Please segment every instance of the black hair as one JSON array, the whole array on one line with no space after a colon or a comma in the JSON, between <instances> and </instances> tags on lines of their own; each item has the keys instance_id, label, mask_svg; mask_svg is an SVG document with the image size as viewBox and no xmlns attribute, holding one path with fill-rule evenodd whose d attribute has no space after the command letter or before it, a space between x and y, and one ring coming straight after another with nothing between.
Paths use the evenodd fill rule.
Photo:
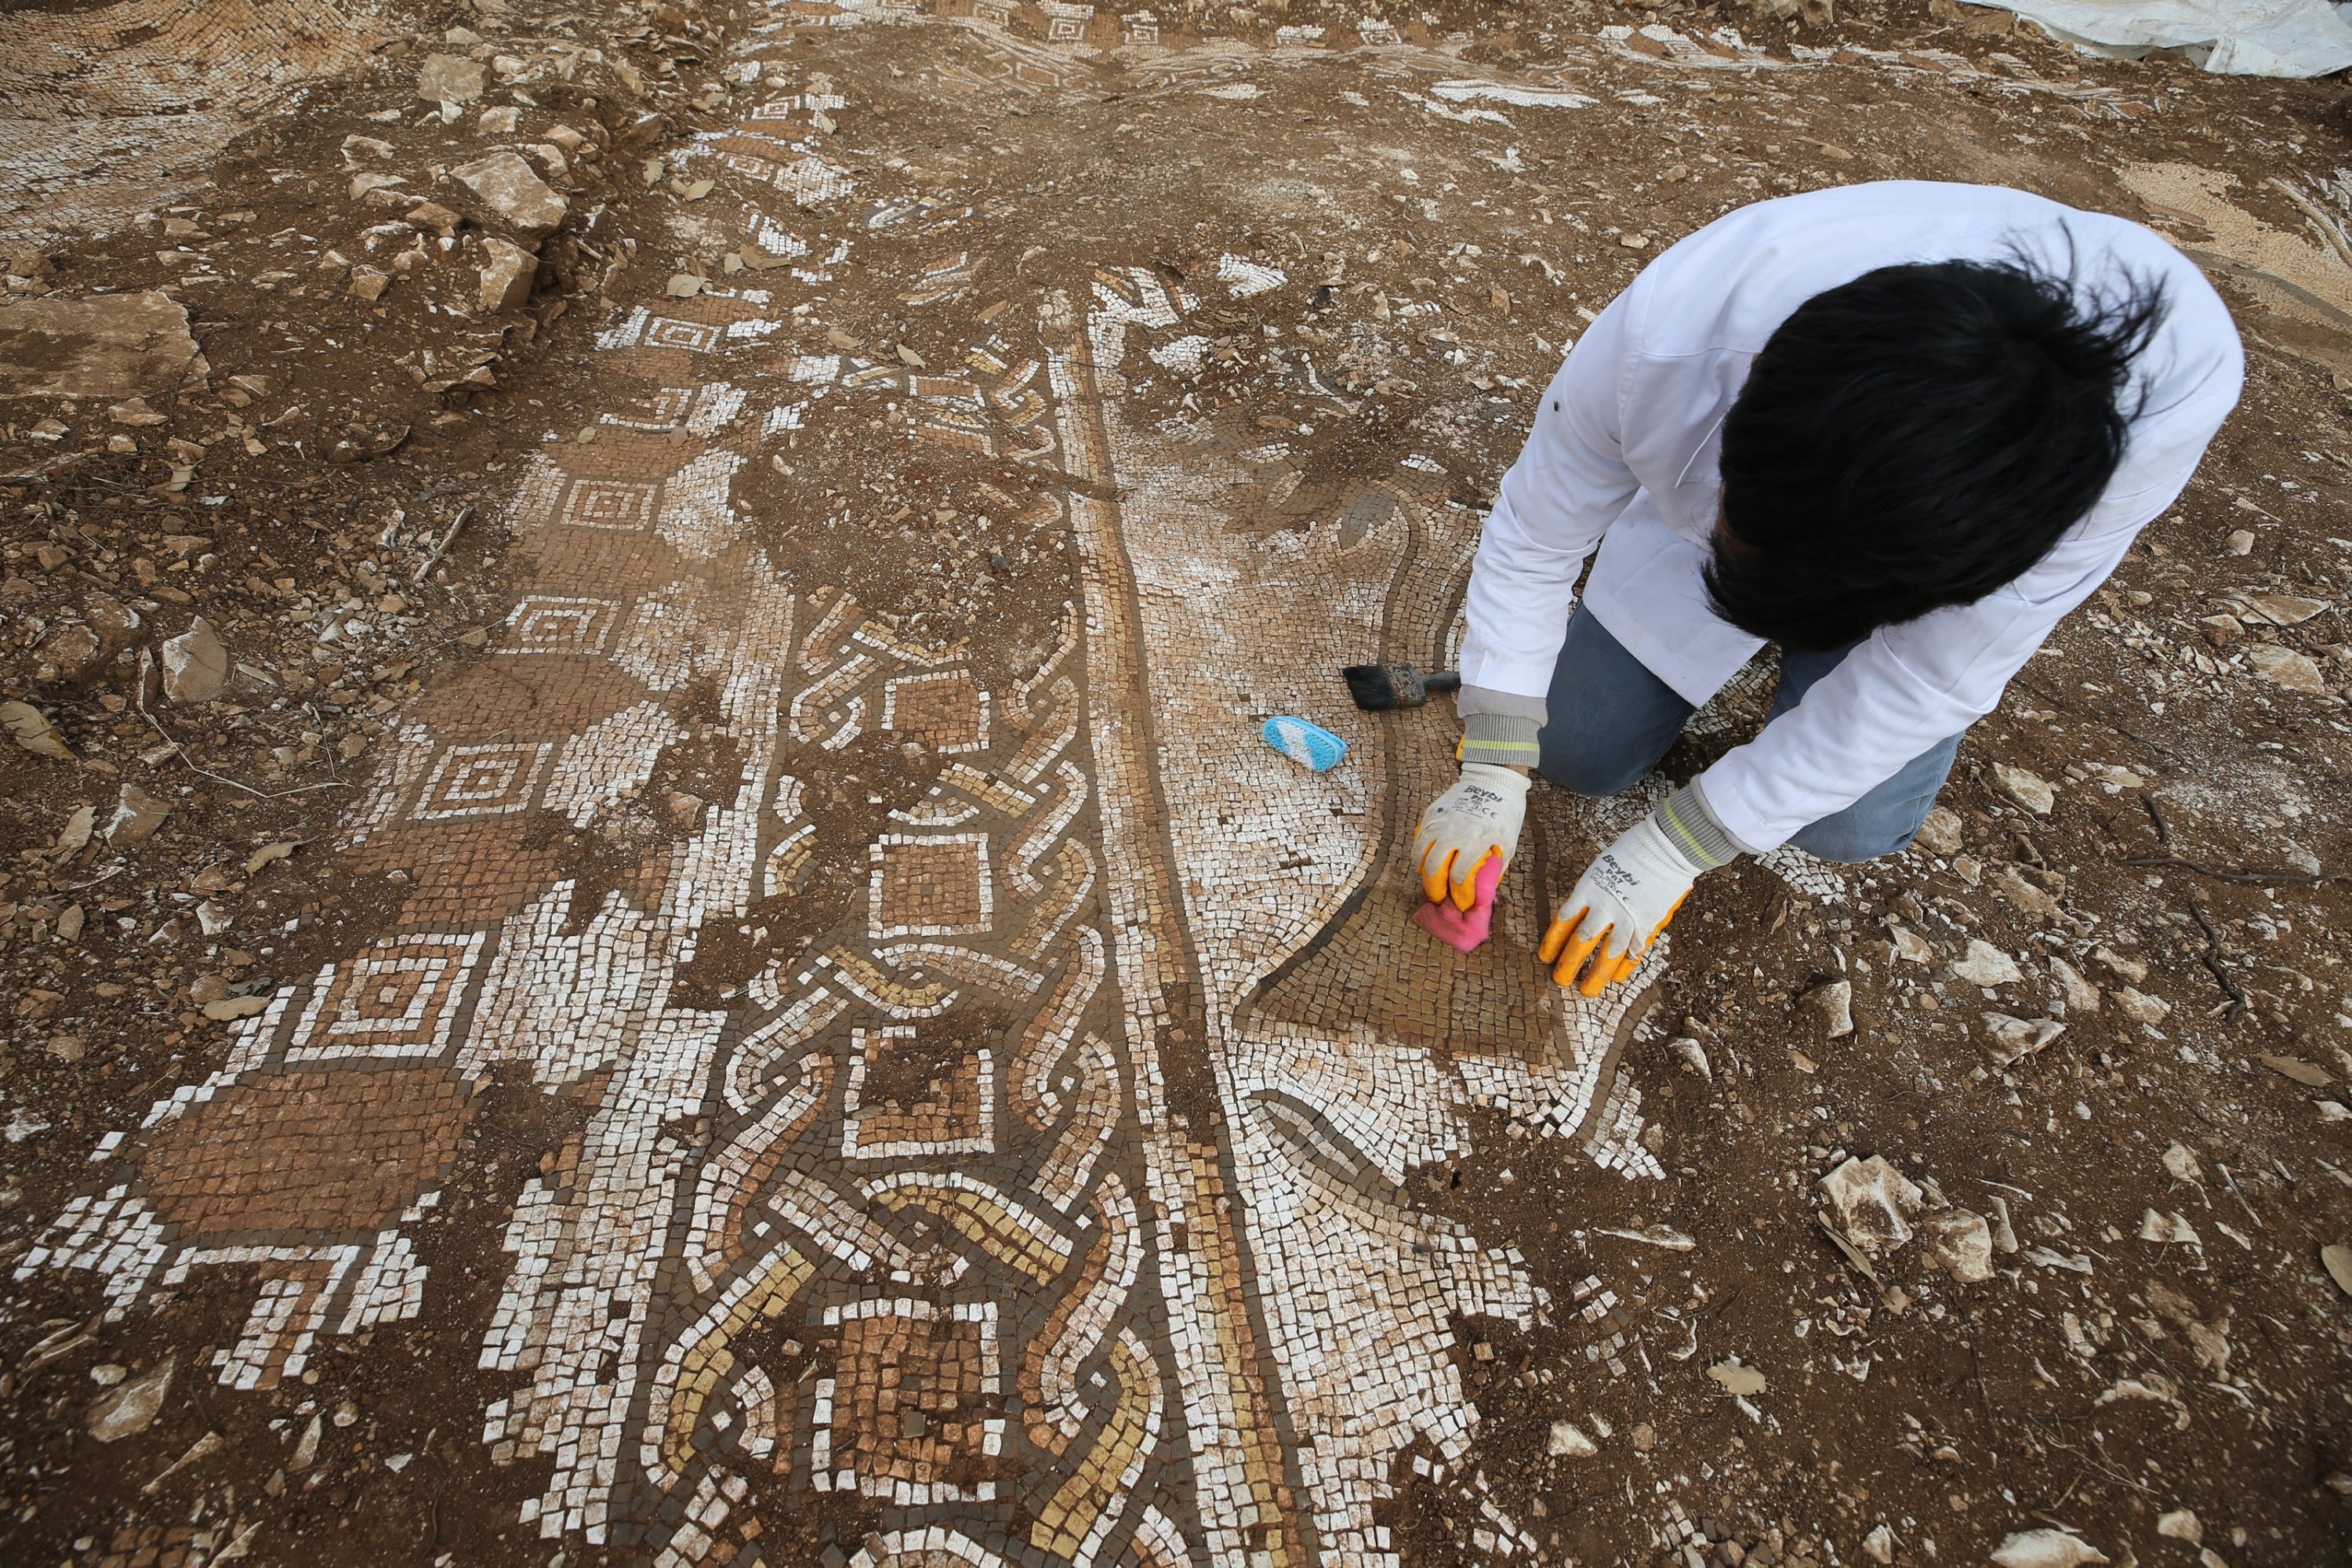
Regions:
<instances>
[{"instance_id":1,"label":"black hair","mask_svg":"<svg viewBox=\"0 0 2352 1568\"><path fill-rule=\"evenodd\" d=\"M2073 282L2021 258L2000 262L1951 261L1882 268L1806 300L1769 337L1725 420L1720 458L1723 514L1704 581L1716 614L1749 633L1796 650L1831 650L1944 606L1974 602L2028 571L2096 503L2119 462L2131 416L2121 405L2132 364L2159 326L2168 306L2163 286L2126 273L2107 292L2081 296Z\"/></svg>"}]
</instances>

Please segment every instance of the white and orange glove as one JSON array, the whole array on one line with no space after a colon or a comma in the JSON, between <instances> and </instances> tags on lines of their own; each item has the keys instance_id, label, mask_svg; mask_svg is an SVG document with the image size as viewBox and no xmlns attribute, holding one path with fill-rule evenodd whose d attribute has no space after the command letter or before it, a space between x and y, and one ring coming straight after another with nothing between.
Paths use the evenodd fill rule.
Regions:
<instances>
[{"instance_id":1,"label":"white and orange glove","mask_svg":"<svg viewBox=\"0 0 2352 1568\"><path fill-rule=\"evenodd\" d=\"M1692 788L1678 791L1601 852L1579 879L1546 932L1537 955L1552 965L1555 981L1591 997L1632 974L1653 941L1671 921L1700 874L1726 864L1739 851Z\"/></svg>"},{"instance_id":2,"label":"white and orange glove","mask_svg":"<svg viewBox=\"0 0 2352 1568\"><path fill-rule=\"evenodd\" d=\"M1524 819L1529 776L1514 769L1478 763L1465 763L1458 780L1424 810L1415 836L1415 862L1428 900L1434 904L1450 900L1458 910L1468 912L1477 900L1480 868L1494 861L1497 878L1516 853ZM1491 897L1494 878L1488 878L1486 889Z\"/></svg>"}]
</instances>

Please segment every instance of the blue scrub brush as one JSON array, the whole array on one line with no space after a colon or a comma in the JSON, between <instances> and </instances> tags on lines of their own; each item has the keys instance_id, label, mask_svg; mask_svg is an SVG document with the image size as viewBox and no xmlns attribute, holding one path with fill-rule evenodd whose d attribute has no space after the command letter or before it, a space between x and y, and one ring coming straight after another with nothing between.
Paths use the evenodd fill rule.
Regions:
<instances>
[{"instance_id":1,"label":"blue scrub brush","mask_svg":"<svg viewBox=\"0 0 2352 1568\"><path fill-rule=\"evenodd\" d=\"M1345 741L1307 720L1291 716L1275 716L1265 721L1261 733L1266 743L1286 757L1318 773L1327 772L1343 760L1347 748Z\"/></svg>"}]
</instances>

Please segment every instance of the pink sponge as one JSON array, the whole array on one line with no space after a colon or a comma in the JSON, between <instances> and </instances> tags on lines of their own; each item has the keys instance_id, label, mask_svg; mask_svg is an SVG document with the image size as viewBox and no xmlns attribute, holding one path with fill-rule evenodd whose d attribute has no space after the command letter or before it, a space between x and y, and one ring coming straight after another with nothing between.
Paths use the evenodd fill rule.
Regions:
<instances>
[{"instance_id":1,"label":"pink sponge","mask_svg":"<svg viewBox=\"0 0 2352 1568\"><path fill-rule=\"evenodd\" d=\"M1465 952L1470 952L1487 940L1490 931L1496 890L1506 866L1500 857L1490 854L1479 866L1474 877L1474 901L1469 911L1459 910L1450 900L1421 903L1412 913L1413 922L1437 939Z\"/></svg>"}]
</instances>

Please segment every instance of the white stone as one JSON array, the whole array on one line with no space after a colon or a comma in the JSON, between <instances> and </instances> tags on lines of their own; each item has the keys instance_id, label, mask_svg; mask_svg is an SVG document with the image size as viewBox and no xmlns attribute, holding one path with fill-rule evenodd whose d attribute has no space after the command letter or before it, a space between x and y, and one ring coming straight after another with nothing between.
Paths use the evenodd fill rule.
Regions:
<instances>
[{"instance_id":1,"label":"white stone","mask_svg":"<svg viewBox=\"0 0 2352 1568\"><path fill-rule=\"evenodd\" d=\"M496 223L521 240L535 244L560 226L569 211L565 198L545 184L524 158L511 152L499 152L450 170L450 176L472 194L480 208Z\"/></svg>"},{"instance_id":2,"label":"white stone","mask_svg":"<svg viewBox=\"0 0 2352 1568\"><path fill-rule=\"evenodd\" d=\"M427 56L418 71L417 97L428 102L470 102L481 97L485 88L485 72L482 64L464 58L438 53Z\"/></svg>"},{"instance_id":3,"label":"white stone","mask_svg":"<svg viewBox=\"0 0 2352 1568\"><path fill-rule=\"evenodd\" d=\"M1990 1561L2000 1568L2081 1568L2087 1564L2104 1564L2111 1560L2065 1530L2046 1528L2011 1533L1990 1554Z\"/></svg>"},{"instance_id":4,"label":"white stone","mask_svg":"<svg viewBox=\"0 0 2352 1568\"><path fill-rule=\"evenodd\" d=\"M2047 816L2053 807L2056 791L2051 784L2030 771L1997 763L1990 768L1995 789L2013 803L2037 815Z\"/></svg>"},{"instance_id":5,"label":"white stone","mask_svg":"<svg viewBox=\"0 0 2352 1568\"><path fill-rule=\"evenodd\" d=\"M2027 1020L1997 1012L1987 1012L1981 1016L1991 1042L1990 1053L1998 1065L2006 1067L2042 1049L2064 1034L2066 1026L2049 1018Z\"/></svg>"},{"instance_id":6,"label":"white stone","mask_svg":"<svg viewBox=\"0 0 2352 1568\"><path fill-rule=\"evenodd\" d=\"M2067 885L2063 877L2038 867L2007 863L1991 879L1994 890L2011 903L2036 917L2046 921L2057 912Z\"/></svg>"},{"instance_id":7,"label":"white stone","mask_svg":"<svg viewBox=\"0 0 2352 1568\"><path fill-rule=\"evenodd\" d=\"M2284 626L2298 625L2331 608L2331 601L2294 595L2246 591L2239 595L2245 619L2251 622Z\"/></svg>"},{"instance_id":8,"label":"white stone","mask_svg":"<svg viewBox=\"0 0 2352 1568\"><path fill-rule=\"evenodd\" d=\"M2263 679L2285 689L2320 696L2328 693L2327 683L2316 664L2306 656L2277 644L2255 643L2249 646L2244 656L2248 663Z\"/></svg>"},{"instance_id":9,"label":"white stone","mask_svg":"<svg viewBox=\"0 0 2352 1568\"><path fill-rule=\"evenodd\" d=\"M1864 1161L1849 1158L1819 1183L1848 1238L1863 1251L1873 1254L1892 1251L1909 1242L1914 1233L1908 1219L1919 1213L1925 1197L1921 1190L1880 1155Z\"/></svg>"},{"instance_id":10,"label":"white stone","mask_svg":"<svg viewBox=\"0 0 2352 1568\"><path fill-rule=\"evenodd\" d=\"M210 623L199 616L186 632L163 643L163 686L166 698L175 703L203 703L217 699L227 687L231 664L226 651Z\"/></svg>"},{"instance_id":11,"label":"white stone","mask_svg":"<svg viewBox=\"0 0 2352 1568\"><path fill-rule=\"evenodd\" d=\"M2153 1026L2161 1023L2170 1011L2170 1005L2160 999L2127 986L2115 994L2114 999L2118 1011L2130 1020L2147 1026Z\"/></svg>"},{"instance_id":12,"label":"white stone","mask_svg":"<svg viewBox=\"0 0 2352 1568\"><path fill-rule=\"evenodd\" d=\"M2139 1239L2164 1244L2180 1244L2201 1247L2201 1238L2192 1226L2178 1213L2167 1214L2148 1207L2145 1212L2137 1235Z\"/></svg>"},{"instance_id":13,"label":"white stone","mask_svg":"<svg viewBox=\"0 0 2352 1568\"><path fill-rule=\"evenodd\" d=\"M2092 958L2126 983L2137 985L2147 979L2149 968L2144 960L2116 952L2112 947L2102 945L2093 950Z\"/></svg>"},{"instance_id":14,"label":"white stone","mask_svg":"<svg viewBox=\"0 0 2352 1568\"><path fill-rule=\"evenodd\" d=\"M1712 1081L1711 1065L1702 1045L1696 1038L1682 1037L1670 1042L1670 1047L1685 1070L1707 1081Z\"/></svg>"},{"instance_id":15,"label":"white stone","mask_svg":"<svg viewBox=\"0 0 2352 1568\"><path fill-rule=\"evenodd\" d=\"M1547 1454L1552 1457L1588 1458L1595 1456L1599 1451L1597 1445L1572 1422L1561 1418L1551 1423L1547 1447Z\"/></svg>"},{"instance_id":16,"label":"white stone","mask_svg":"<svg viewBox=\"0 0 2352 1568\"><path fill-rule=\"evenodd\" d=\"M1766 1392L1769 1381L1762 1373L1736 1360L1728 1360L1707 1368L1707 1375L1737 1397L1750 1397ZM1650 1446L1638 1441L1645 1427L1635 1429L1635 1447L1645 1449Z\"/></svg>"},{"instance_id":17,"label":"white stone","mask_svg":"<svg viewBox=\"0 0 2352 1568\"><path fill-rule=\"evenodd\" d=\"M1827 1036L1832 1038L1852 1035L1854 1029L1851 1008L1853 989L1850 981L1839 980L1818 986L1804 996L1802 1003L1822 1019Z\"/></svg>"},{"instance_id":18,"label":"white stone","mask_svg":"<svg viewBox=\"0 0 2352 1568\"><path fill-rule=\"evenodd\" d=\"M485 312L521 307L529 301L539 259L531 250L493 236L483 240L487 258L479 272L479 302Z\"/></svg>"},{"instance_id":19,"label":"white stone","mask_svg":"<svg viewBox=\"0 0 2352 1568\"><path fill-rule=\"evenodd\" d=\"M1930 852L1939 856L1949 857L1960 849L1964 841L1962 819L1949 807L1938 805L1928 811L1916 837Z\"/></svg>"},{"instance_id":20,"label":"white stone","mask_svg":"<svg viewBox=\"0 0 2352 1568\"><path fill-rule=\"evenodd\" d=\"M1984 1217L1969 1211L1955 1209L1933 1215L1922 1221L1918 1228L1930 1260L1946 1269L1956 1281L1973 1283L1991 1279L1993 1241L1990 1224Z\"/></svg>"},{"instance_id":21,"label":"white stone","mask_svg":"<svg viewBox=\"0 0 2352 1568\"><path fill-rule=\"evenodd\" d=\"M145 1430L156 1418L175 1372L176 1355L167 1358L142 1376L114 1387L93 1405L87 1426L91 1436L101 1443L111 1443Z\"/></svg>"},{"instance_id":22,"label":"white stone","mask_svg":"<svg viewBox=\"0 0 2352 1568\"><path fill-rule=\"evenodd\" d=\"M2176 1141L2168 1147L2161 1158L2165 1170L2177 1180L2201 1184L2201 1167L2194 1152Z\"/></svg>"},{"instance_id":23,"label":"white stone","mask_svg":"<svg viewBox=\"0 0 2352 1568\"><path fill-rule=\"evenodd\" d=\"M2024 975L2010 954L1980 939L1971 938L1963 958L1951 965L1954 976L1969 984L1987 988L2021 982Z\"/></svg>"},{"instance_id":24,"label":"white stone","mask_svg":"<svg viewBox=\"0 0 2352 1568\"><path fill-rule=\"evenodd\" d=\"M2061 958L2053 958L2050 965L2052 976L2069 1014L2095 1014L2099 1009L2102 996L2099 989L2069 963Z\"/></svg>"},{"instance_id":25,"label":"white stone","mask_svg":"<svg viewBox=\"0 0 2352 1568\"><path fill-rule=\"evenodd\" d=\"M116 810L103 830L109 842L119 847L137 844L152 836L162 826L172 809L169 802L152 795L136 784L127 783L122 785Z\"/></svg>"}]
</instances>

